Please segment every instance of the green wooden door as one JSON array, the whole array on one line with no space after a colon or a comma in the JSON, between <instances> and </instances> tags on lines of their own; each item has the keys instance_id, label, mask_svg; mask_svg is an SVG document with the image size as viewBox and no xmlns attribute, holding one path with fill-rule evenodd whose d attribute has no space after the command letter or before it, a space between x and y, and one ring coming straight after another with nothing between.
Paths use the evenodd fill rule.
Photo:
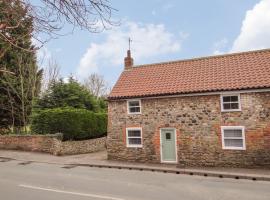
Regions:
<instances>
[{"instance_id":1,"label":"green wooden door","mask_svg":"<svg viewBox=\"0 0 270 200\"><path fill-rule=\"evenodd\" d=\"M176 162L176 145L175 130L173 129L161 129L161 161L164 162Z\"/></svg>"}]
</instances>

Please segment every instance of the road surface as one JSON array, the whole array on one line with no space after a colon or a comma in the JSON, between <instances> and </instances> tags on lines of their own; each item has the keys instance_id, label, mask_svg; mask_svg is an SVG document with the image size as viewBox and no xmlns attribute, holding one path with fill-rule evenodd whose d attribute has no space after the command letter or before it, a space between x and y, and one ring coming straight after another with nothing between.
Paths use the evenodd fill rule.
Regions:
<instances>
[{"instance_id":1,"label":"road surface","mask_svg":"<svg viewBox=\"0 0 270 200\"><path fill-rule=\"evenodd\" d=\"M243 180L225 179L174 174L170 174L155 172L133 171L121 169L110 169L83 167L65 168L65 165L60 165L41 163L25 163L18 161L4 161L0 162L0 200L243 200L270 200L270 182Z\"/></svg>"}]
</instances>

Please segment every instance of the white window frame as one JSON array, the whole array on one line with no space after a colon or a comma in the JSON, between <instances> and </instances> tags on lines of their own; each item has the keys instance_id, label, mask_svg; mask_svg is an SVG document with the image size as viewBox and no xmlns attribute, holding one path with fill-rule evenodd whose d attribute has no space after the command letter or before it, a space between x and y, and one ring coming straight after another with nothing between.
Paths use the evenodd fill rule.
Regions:
<instances>
[{"instance_id":1,"label":"white window frame","mask_svg":"<svg viewBox=\"0 0 270 200\"><path fill-rule=\"evenodd\" d=\"M140 127L129 127L131 128L126 128L126 146L130 148L141 148L143 147L143 143L142 128ZM128 135L128 131L135 131L133 130L138 131L138 129L141 133L141 136L139 137L129 137ZM139 144L129 144L129 140L128 139L130 138L141 138L141 144L137 145Z\"/></svg>"},{"instance_id":2,"label":"white window frame","mask_svg":"<svg viewBox=\"0 0 270 200\"><path fill-rule=\"evenodd\" d=\"M229 150L246 150L245 134L245 127L243 126L221 126L222 140L222 149ZM242 131L242 138L241 138L243 141L243 146L241 147L226 147L225 145L224 130L235 130L235 129L239 130L240 128ZM234 137L228 138L228 137L225 139L241 139L239 138Z\"/></svg>"},{"instance_id":3,"label":"white window frame","mask_svg":"<svg viewBox=\"0 0 270 200\"><path fill-rule=\"evenodd\" d=\"M131 100L127 100L127 110L128 114L141 114L142 110L141 101L141 99L129 99ZM140 112L130 112L130 110L129 107L130 109L129 102L133 102L131 101L138 101L139 102Z\"/></svg>"},{"instance_id":4,"label":"white window frame","mask_svg":"<svg viewBox=\"0 0 270 200\"><path fill-rule=\"evenodd\" d=\"M232 93L230 94L222 94L220 95L221 109L222 112L228 112L241 111L241 97L239 93ZM238 101L237 103L239 104L239 108L237 109L224 109L224 106L223 97L227 97L225 96L238 96ZM234 103L236 103L235 101Z\"/></svg>"}]
</instances>

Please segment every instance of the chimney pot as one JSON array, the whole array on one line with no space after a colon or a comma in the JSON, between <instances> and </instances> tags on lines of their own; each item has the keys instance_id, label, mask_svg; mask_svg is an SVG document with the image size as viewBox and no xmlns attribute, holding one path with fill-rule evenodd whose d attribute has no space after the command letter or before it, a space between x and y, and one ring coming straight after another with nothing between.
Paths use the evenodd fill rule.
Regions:
<instances>
[{"instance_id":1,"label":"chimney pot","mask_svg":"<svg viewBox=\"0 0 270 200\"><path fill-rule=\"evenodd\" d=\"M125 64L125 70L131 69L133 65L133 58L131 56L131 52L129 49L127 52L127 58L126 56L124 60Z\"/></svg>"}]
</instances>

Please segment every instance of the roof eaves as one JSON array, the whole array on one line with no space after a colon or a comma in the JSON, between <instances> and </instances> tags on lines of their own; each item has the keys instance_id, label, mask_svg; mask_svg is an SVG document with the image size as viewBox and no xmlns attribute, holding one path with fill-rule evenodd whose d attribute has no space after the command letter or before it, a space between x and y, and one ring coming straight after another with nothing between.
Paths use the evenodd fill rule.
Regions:
<instances>
[{"instance_id":1,"label":"roof eaves","mask_svg":"<svg viewBox=\"0 0 270 200\"><path fill-rule=\"evenodd\" d=\"M140 95L122 96L116 96L108 97L108 100L120 100L136 98L143 98L160 97L169 96L186 95L190 95L194 94L194 97L195 95L200 93L202 94L212 92L223 92L227 91L231 92L235 91L244 90L242 91L253 89L270 89L270 87L268 86L263 86L261 87L247 87L243 88L225 89L207 90L198 91L184 92L167 93L151 94Z\"/></svg>"}]
</instances>

